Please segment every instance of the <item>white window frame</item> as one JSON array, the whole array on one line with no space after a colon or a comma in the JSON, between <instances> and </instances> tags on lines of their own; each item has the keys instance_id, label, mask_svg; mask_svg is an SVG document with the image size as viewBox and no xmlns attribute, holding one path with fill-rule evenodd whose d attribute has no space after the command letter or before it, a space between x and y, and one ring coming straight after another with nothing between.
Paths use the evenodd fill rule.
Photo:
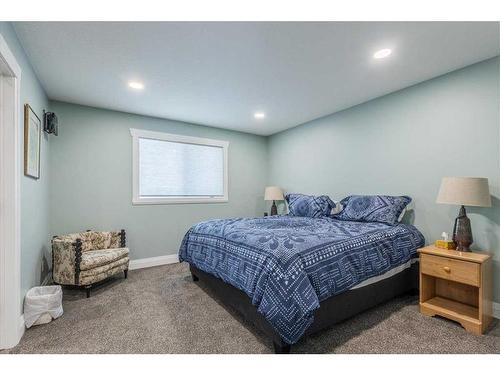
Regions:
<instances>
[{"instance_id":1,"label":"white window frame","mask_svg":"<svg viewBox=\"0 0 500 375\"><path fill-rule=\"evenodd\" d=\"M202 138L145 130L131 128L130 131L132 138L132 156L133 161L132 172L132 204L137 205L164 204L181 204L204 203L221 203L228 202L228 152L229 142L225 141ZM224 196L175 196L141 197L139 193L139 139L141 138L189 144L211 146L219 147L223 149L223 182Z\"/></svg>"}]
</instances>

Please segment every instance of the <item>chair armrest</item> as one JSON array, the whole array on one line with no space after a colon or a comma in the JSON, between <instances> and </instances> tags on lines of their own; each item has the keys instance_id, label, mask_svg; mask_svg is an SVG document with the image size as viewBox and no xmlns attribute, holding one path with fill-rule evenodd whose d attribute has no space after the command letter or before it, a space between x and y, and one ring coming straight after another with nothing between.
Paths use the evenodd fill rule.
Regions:
<instances>
[{"instance_id":1,"label":"chair armrest","mask_svg":"<svg viewBox=\"0 0 500 375\"><path fill-rule=\"evenodd\" d=\"M66 285L79 285L80 266L82 253L82 240L79 238L74 239L59 237L54 237L52 241L52 261L53 279L56 283Z\"/></svg>"},{"instance_id":2,"label":"chair armrest","mask_svg":"<svg viewBox=\"0 0 500 375\"><path fill-rule=\"evenodd\" d=\"M123 228L119 231L115 231L111 232L111 242L109 248L121 248L126 247L126 232Z\"/></svg>"},{"instance_id":3,"label":"chair armrest","mask_svg":"<svg viewBox=\"0 0 500 375\"><path fill-rule=\"evenodd\" d=\"M125 246L126 248L126 233L124 229L121 229L120 234L120 247L124 248Z\"/></svg>"}]
</instances>

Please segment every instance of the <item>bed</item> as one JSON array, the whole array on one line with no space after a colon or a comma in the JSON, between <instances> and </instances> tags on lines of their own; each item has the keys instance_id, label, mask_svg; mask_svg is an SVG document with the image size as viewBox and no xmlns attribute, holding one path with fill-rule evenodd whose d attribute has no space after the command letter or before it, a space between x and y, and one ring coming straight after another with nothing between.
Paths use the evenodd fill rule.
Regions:
<instances>
[{"instance_id":1,"label":"bed","mask_svg":"<svg viewBox=\"0 0 500 375\"><path fill-rule=\"evenodd\" d=\"M417 288L417 277L416 250L425 244L423 236L414 226L399 223L394 225L375 222L363 222L339 220L329 217L312 218L285 215L260 218L243 218L211 220L196 224L186 233L179 251L179 259L189 263L194 282L202 279L224 303L236 309L272 339L276 353L289 352L291 346L305 335L314 333L396 296Z\"/></svg>"}]
</instances>

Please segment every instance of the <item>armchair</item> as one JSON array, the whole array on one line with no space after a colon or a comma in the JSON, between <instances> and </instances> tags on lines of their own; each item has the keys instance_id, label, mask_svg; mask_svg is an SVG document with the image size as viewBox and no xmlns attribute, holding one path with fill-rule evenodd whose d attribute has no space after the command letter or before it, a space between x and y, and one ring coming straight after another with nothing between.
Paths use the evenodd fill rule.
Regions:
<instances>
[{"instance_id":1,"label":"armchair","mask_svg":"<svg viewBox=\"0 0 500 375\"><path fill-rule=\"evenodd\" d=\"M63 285L69 285L80 286L86 289L87 298L90 297L91 289L94 284L120 272L124 271L124 277L127 278L129 262L129 250L126 246L126 234L124 229L120 231L101 232L91 231L52 237L52 261L53 279L55 283Z\"/></svg>"}]
</instances>

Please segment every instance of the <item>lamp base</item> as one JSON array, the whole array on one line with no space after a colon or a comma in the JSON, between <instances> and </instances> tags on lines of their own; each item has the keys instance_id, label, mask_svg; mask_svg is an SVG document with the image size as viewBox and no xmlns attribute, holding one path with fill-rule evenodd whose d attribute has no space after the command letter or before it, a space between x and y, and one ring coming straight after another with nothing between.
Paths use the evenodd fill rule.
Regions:
<instances>
[{"instance_id":1,"label":"lamp base","mask_svg":"<svg viewBox=\"0 0 500 375\"><path fill-rule=\"evenodd\" d=\"M271 207L271 216L277 215L278 214L277 209L277 207L274 200L273 199L273 203Z\"/></svg>"},{"instance_id":2,"label":"lamp base","mask_svg":"<svg viewBox=\"0 0 500 375\"><path fill-rule=\"evenodd\" d=\"M470 246L473 242L470 219L467 217L465 207L462 205L460 209L459 214L455 221L453 232L453 240L457 246L456 251L470 252Z\"/></svg>"}]
</instances>

